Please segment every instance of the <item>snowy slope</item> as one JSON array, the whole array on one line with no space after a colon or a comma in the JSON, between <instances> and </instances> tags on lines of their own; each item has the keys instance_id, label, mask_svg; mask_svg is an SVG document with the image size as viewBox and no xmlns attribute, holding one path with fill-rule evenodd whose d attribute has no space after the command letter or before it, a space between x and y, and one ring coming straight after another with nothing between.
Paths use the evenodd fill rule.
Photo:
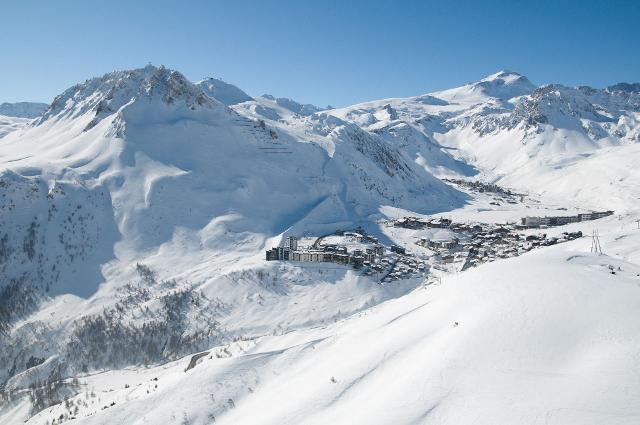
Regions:
<instances>
[{"instance_id":1,"label":"snowy slope","mask_svg":"<svg viewBox=\"0 0 640 425\"><path fill-rule=\"evenodd\" d=\"M529 93L535 88L526 77L507 71L502 71L485 78L476 83L471 83L461 87L404 99L400 98L370 102L330 111L333 115L353 122L379 134L410 152L415 161L431 172L443 176L471 176L477 173L469 159L459 160L453 150L458 146L447 146L439 143L438 135L443 132L447 132L449 122L471 114L492 112L510 107L509 99Z\"/></svg>"},{"instance_id":2,"label":"snowy slope","mask_svg":"<svg viewBox=\"0 0 640 425\"><path fill-rule=\"evenodd\" d=\"M43 103L27 102L5 103L0 104L0 138L4 137L7 134L24 127L33 119L36 118L44 113L48 107L48 105Z\"/></svg>"},{"instance_id":3,"label":"snowy slope","mask_svg":"<svg viewBox=\"0 0 640 425\"><path fill-rule=\"evenodd\" d=\"M252 98L239 88L223 81L219 79L211 78L207 78L196 83L196 85L202 89L208 96L215 99L228 106L252 100Z\"/></svg>"},{"instance_id":4,"label":"snowy slope","mask_svg":"<svg viewBox=\"0 0 640 425\"><path fill-rule=\"evenodd\" d=\"M633 229L640 205L638 85L618 84L602 90L554 85L537 87L518 73L503 71L459 88L403 99L385 99L329 111L270 95L252 98L237 87L212 78L193 84L177 71L151 66L139 69L113 72L67 89L35 120L7 118L0 148L0 423L45 423L73 418L82 423L319 423L530 423L534 424L637 423L638 337L635 324L640 267L639 232ZM313 237L360 225L386 244L414 245L415 236L385 226L383 219L405 215L436 215L498 223L533 214L565 214L567 206L573 212L588 209L615 209L617 215L597 222L579 223L547 232L600 229L607 256L590 255L588 237L450 276L434 271L443 281L438 287L414 278L383 285L343 265L264 261L264 251L290 235ZM489 194L462 193L437 177L480 178L536 194L513 204L497 205ZM191 365L192 353L210 352Z\"/></svg>"},{"instance_id":5,"label":"snowy slope","mask_svg":"<svg viewBox=\"0 0 640 425\"><path fill-rule=\"evenodd\" d=\"M524 76L512 71L503 70L488 76L475 83L470 83L460 87L433 93L431 95L436 98L441 99L453 104L458 103L466 105L470 105L476 103L485 103L489 100L507 101L513 98L530 94L536 87Z\"/></svg>"},{"instance_id":6,"label":"snowy slope","mask_svg":"<svg viewBox=\"0 0 640 425\"><path fill-rule=\"evenodd\" d=\"M190 356L158 368L112 371L80 378L82 392L65 403L47 409L26 423L39 424L70 412L83 424L129 423L250 424L375 424L508 423L531 424L636 424L640 418L638 382L640 338L635 320L640 307L640 233L628 216L621 221L616 218L600 223L603 247L609 255L590 254L588 237L445 278L440 286L428 286L331 325L212 347L209 352L191 365ZM28 407L22 402L4 411L3 420L17 422Z\"/></svg>"},{"instance_id":7,"label":"snowy slope","mask_svg":"<svg viewBox=\"0 0 640 425\"><path fill-rule=\"evenodd\" d=\"M290 265L264 264L264 250L278 244L283 234L318 234L359 225L375 228L384 208L393 205L424 213L439 212L464 204L469 197L439 181L382 138L329 115L298 116L291 124L259 121L228 108L175 71L149 66L142 69L110 73L74 86L55 98L46 112L28 126L8 134L0 141L0 207L2 211L0 241L2 343L0 347L1 383L35 366L37 379L99 369L162 362L225 341L331 321L412 289L417 281L387 289L343 266L302 269ZM299 306L314 304L313 313ZM27 380L16 386L22 389L32 382ZM17 302L20 311L11 312Z\"/></svg>"},{"instance_id":8,"label":"snowy slope","mask_svg":"<svg viewBox=\"0 0 640 425\"><path fill-rule=\"evenodd\" d=\"M32 119L24 118L19 118L17 117L0 115L0 138L11 132L19 129L23 127L29 123Z\"/></svg>"},{"instance_id":9,"label":"snowy slope","mask_svg":"<svg viewBox=\"0 0 640 425\"><path fill-rule=\"evenodd\" d=\"M179 217L181 226L201 228L213 218L230 212L251 218L256 229L269 230L284 229L293 224L286 217L298 211L303 216L325 200L335 198L350 215L353 210L359 216L374 213L384 202L415 209L437 210L436 196L441 209L464 198L408 161L400 150L350 124L329 117L315 116L290 132L284 126L273 129L241 116L207 96L178 73L160 68L148 67L140 70L116 72L74 87L55 99L48 111L27 131L6 136L0 147L5 167L32 175L75 173L90 184L107 184L116 204L123 204L115 212L124 238L145 245L142 239L150 238L162 243L169 235L150 234L144 226L151 226L157 213L163 215L163 230L171 232L172 209L193 206L192 218ZM430 207L420 207L427 198L432 201ZM216 197L202 196L208 192L216 192ZM144 194L134 190L144 186ZM137 216L143 212L144 220Z\"/></svg>"},{"instance_id":10,"label":"snowy slope","mask_svg":"<svg viewBox=\"0 0 640 425\"><path fill-rule=\"evenodd\" d=\"M416 162L439 175L457 174L466 177L480 171L480 177L522 190L546 194L556 200L566 196L578 196L577 201L594 208L604 208L610 203L624 209L629 192L637 200L639 182L637 173L629 174L624 164L640 160L635 147L640 140L640 95L637 84L618 84L601 90L583 86L574 88L556 84L536 87L525 77L514 72L502 71L476 82L457 88L405 99L387 99L334 110L330 113L381 134L414 152ZM427 147L433 151L433 146L453 159L440 154L430 162ZM575 173L576 167L584 171ZM561 178L563 182L559 187L557 183Z\"/></svg>"}]
</instances>

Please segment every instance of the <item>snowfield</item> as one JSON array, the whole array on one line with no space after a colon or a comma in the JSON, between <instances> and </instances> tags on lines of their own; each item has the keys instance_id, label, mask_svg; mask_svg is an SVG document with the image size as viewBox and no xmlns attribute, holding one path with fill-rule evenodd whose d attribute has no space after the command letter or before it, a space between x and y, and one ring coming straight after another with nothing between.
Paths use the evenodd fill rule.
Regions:
<instances>
[{"instance_id":1,"label":"snowfield","mask_svg":"<svg viewBox=\"0 0 640 425\"><path fill-rule=\"evenodd\" d=\"M425 165L434 175L448 177L453 169L461 175L478 177L520 190L545 195L548 202L559 202L569 197L584 207L600 209L607 204L618 211L636 207L637 203L629 203L628 198L639 199L640 175L633 172L632 162L638 160L640 93L628 84L614 85L602 90L584 86L573 88L557 85L536 87L526 77L510 71L502 71L476 82L457 88L410 98L375 101L329 111L336 116L351 121L379 134L386 134L389 140L409 149L417 157L416 163L429 164L420 157L434 158L432 151L443 152L453 159L438 159L445 167ZM451 166L453 160L467 166Z\"/></svg>"},{"instance_id":2,"label":"snowfield","mask_svg":"<svg viewBox=\"0 0 640 425\"><path fill-rule=\"evenodd\" d=\"M31 119L8 116L0 115L0 137L1 137L9 133L19 129L26 125Z\"/></svg>"},{"instance_id":3,"label":"snowfield","mask_svg":"<svg viewBox=\"0 0 640 425\"><path fill-rule=\"evenodd\" d=\"M640 333L636 322L640 305L640 173L636 170L640 155L640 95L635 84L618 84L605 89L553 85L538 87L516 72L502 71L462 87L404 99L385 99L337 109L324 109L275 95L251 96L231 84L210 77L194 84L177 71L150 65L141 69L112 72L69 88L46 107L25 104L16 110L26 117L0 116L0 423L174 424L635 424L640 422ZM265 251L296 235L306 247L324 235L324 244L343 242L333 232L361 228L386 246L397 245L420 257L434 253L415 244L419 238L452 238L450 229L414 230L389 226L388 221L408 216L449 218L462 223L517 223L524 216L569 216L592 210L615 210L608 218L522 232L529 234L583 231L584 237L458 272L459 267L432 267L426 276L385 282L343 264L265 260ZM497 183L518 193L508 199L442 180L448 178ZM599 233L604 255L591 252L591 234ZM350 250L371 246L355 239L345 243Z\"/></svg>"},{"instance_id":4,"label":"snowfield","mask_svg":"<svg viewBox=\"0 0 640 425\"><path fill-rule=\"evenodd\" d=\"M640 232L628 218L600 223L603 247L610 255L591 254L589 237L444 278L441 284L427 286L332 324L213 347L186 372L190 357L155 368L104 372L80 378L80 395L71 399L72 406L79 405L78 421L89 424L122 423L193 423L260 424L392 423L397 424L431 423L634 424L640 419L638 375L640 371L640 335L634 319L640 306ZM39 424L66 411L63 405L48 408L27 423ZM5 422L19 416L22 406L5 413Z\"/></svg>"}]
</instances>

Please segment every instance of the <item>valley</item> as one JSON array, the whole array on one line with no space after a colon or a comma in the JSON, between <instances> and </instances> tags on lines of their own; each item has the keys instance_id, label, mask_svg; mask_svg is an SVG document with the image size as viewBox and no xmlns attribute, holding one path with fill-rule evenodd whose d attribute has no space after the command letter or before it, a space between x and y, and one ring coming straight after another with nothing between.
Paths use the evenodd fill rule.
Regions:
<instances>
[{"instance_id":1,"label":"valley","mask_svg":"<svg viewBox=\"0 0 640 425\"><path fill-rule=\"evenodd\" d=\"M255 96L213 77L193 83L178 71L150 65L143 68L111 72L68 88L49 105L27 104L0 109L0 121L0 423L53 424L67 423L266 424L384 423L533 423L537 424L638 423L638 333L635 324L640 296L640 175L634 167L640 158L640 93L634 85L615 85L602 89L534 84L516 72L502 71L461 87L407 98L384 99L340 108L322 108L271 95Z\"/></svg>"}]
</instances>

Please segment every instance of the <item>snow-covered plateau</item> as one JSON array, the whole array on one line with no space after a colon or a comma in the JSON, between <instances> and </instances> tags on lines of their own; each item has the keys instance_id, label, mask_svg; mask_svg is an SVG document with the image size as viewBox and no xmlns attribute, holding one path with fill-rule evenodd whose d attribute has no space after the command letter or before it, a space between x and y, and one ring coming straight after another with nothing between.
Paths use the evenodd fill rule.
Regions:
<instances>
[{"instance_id":1,"label":"snow-covered plateau","mask_svg":"<svg viewBox=\"0 0 640 425\"><path fill-rule=\"evenodd\" d=\"M640 171L640 85L621 83L602 89L556 85L537 86L520 74L505 70L461 87L408 98L387 99L328 110L283 97L253 96L215 77L192 83L177 71L149 65L144 68L112 72L70 87L46 106L25 103L0 106L0 424L59 424L69 421L88 424L632 424L640 423ZM519 226L524 217L542 217L543 229ZM601 219L590 212L613 211Z\"/></svg>"}]
</instances>

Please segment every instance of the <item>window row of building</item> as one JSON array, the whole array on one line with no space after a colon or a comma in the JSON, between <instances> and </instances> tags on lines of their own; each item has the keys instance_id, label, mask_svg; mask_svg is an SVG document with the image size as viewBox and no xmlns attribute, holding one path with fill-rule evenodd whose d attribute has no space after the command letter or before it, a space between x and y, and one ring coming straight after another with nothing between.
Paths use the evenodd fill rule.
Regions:
<instances>
[{"instance_id":1,"label":"window row of building","mask_svg":"<svg viewBox=\"0 0 640 425\"><path fill-rule=\"evenodd\" d=\"M558 226L578 222L594 220L609 216L613 214L613 211L605 211L601 212L596 212L584 213L573 216L540 217L524 217L521 221L522 226L532 228L544 226Z\"/></svg>"},{"instance_id":2,"label":"window row of building","mask_svg":"<svg viewBox=\"0 0 640 425\"><path fill-rule=\"evenodd\" d=\"M345 246L329 245L325 246L321 249L302 249L298 250L297 240L290 237L284 245L266 251L266 261L290 261L313 262L331 262L340 264L351 265L358 269L375 261L376 257L384 255L384 247L381 245L377 245L372 248L368 248L364 250L353 250L350 254Z\"/></svg>"},{"instance_id":3,"label":"window row of building","mask_svg":"<svg viewBox=\"0 0 640 425\"><path fill-rule=\"evenodd\" d=\"M410 229L439 228L447 228L451 225L452 221L446 218L442 218L424 219L416 217L403 217L405 218L398 219L393 222L393 227L400 227Z\"/></svg>"}]
</instances>

